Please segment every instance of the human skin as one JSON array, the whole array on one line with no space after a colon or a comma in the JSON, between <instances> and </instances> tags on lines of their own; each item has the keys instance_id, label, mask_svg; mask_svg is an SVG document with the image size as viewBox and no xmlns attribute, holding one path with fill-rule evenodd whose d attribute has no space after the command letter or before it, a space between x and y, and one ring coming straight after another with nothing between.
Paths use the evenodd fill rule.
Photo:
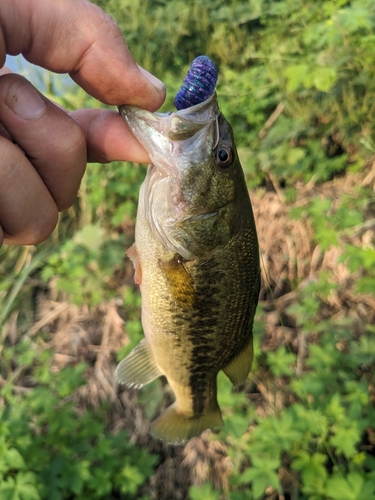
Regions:
<instances>
[{"instance_id":1,"label":"human skin","mask_svg":"<svg viewBox=\"0 0 375 500\"><path fill-rule=\"evenodd\" d=\"M100 9L86 0L1 0L0 9L0 244L35 244L47 239L57 224L58 212L70 207L75 198L88 161L105 162L124 160L147 163L150 158L133 136L117 112L98 109L81 109L69 113L49 100L39 92L24 78L11 72L4 66L6 54L14 55L21 54L30 62L57 73L68 73L75 82L99 101L111 105L132 104L155 112L165 100L165 85L137 65L127 47L121 32L113 20Z\"/></svg>"}]
</instances>

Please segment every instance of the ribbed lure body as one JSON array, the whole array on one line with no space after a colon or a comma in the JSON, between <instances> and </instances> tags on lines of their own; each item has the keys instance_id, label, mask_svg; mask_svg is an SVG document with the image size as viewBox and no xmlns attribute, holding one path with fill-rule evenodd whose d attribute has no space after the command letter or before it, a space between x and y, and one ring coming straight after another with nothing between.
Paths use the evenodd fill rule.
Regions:
<instances>
[{"instance_id":1,"label":"ribbed lure body","mask_svg":"<svg viewBox=\"0 0 375 500\"><path fill-rule=\"evenodd\" d=\"M209 98L214 93L218 77L218 73L215 64L206 56L201 55L194 59L184 81L184 82L176 96L174 101L175 107L179 110L186 109L202 102Z\"/></svg>"}]
</instances>

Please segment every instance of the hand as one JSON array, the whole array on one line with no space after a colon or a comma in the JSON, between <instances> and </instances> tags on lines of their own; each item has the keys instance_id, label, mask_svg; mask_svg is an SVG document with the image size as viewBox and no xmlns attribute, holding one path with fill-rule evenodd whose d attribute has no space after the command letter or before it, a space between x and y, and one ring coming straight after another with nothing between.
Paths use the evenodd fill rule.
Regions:
<instances>
[{"instance_id":1,"label":"hand","mask_svg":"<svg viewBox=\"0 0 375 500\"><path fill-rule=\"evenodd\" d=\"M34 244L42 241L50 235L57 222L58 212L71 206L76 196L87 161L107 162L117 160L148 162L148 155L132 135L122 119L115 111L93 109L79 110L69 113L54 104L36 90L26 79L10 72L4 66L6 54L16 55L22 53L28 61L58 73L69 73L73 80L94 97L109 105L133 104L153 111L159 108L165 99L165 86L135 63L117 26L112 19L86 0L1 0L0 15L0 245L4 242L14 244Z\"/></svg>"}]
</instances>

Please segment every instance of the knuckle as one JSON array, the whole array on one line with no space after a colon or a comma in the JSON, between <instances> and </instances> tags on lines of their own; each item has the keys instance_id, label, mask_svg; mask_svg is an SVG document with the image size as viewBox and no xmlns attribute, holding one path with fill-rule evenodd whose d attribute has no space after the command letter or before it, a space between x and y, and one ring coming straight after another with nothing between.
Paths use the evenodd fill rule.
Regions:
<instances>
[{"instance_id":1,"label":"knuckle","mask_svg":"<svg viewBox=\"0 0 375 500\"><path fill-rule=\"evenodd\" d=\"M69 119L66 124L65 137L60 143L60 149L61 147L60 155L62 155L67 164L69 169L71 160L75 160L80 159L76 157L84 156L83 153L86 153L86 145L85 136L83 131L79 125L70 117L68 117Z\"/></svg>"}]
</instances>

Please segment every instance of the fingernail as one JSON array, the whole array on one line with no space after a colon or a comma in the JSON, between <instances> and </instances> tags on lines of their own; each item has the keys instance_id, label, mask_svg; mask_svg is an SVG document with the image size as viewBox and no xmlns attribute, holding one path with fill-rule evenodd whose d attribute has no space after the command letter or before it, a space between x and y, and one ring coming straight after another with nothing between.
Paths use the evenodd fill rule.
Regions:
<instances>
[{"instance_id":1,"label":"fingernail","mask_svg":"<svg viewBox=\"0 0 375 500\"><path fill-rule=\"evenodd\" d=\"M141 72L154 87L160 92L166 89L166 85L152 74L140 66L138 64L138 67Z\"/></svg>"},{"instance_id":2,"label":"fingernail","mask_svg":"<svg viewBox=\"0 0 375 500\"><path fill-rule=\"evenodd\" d=\"M8 108L23 119L33 119L37 118L43 114L46 107L46 103L42 98L37 90L28 82L24 80L16 82L10 87L6 104Z\"/></svg>"}]
</instances>

